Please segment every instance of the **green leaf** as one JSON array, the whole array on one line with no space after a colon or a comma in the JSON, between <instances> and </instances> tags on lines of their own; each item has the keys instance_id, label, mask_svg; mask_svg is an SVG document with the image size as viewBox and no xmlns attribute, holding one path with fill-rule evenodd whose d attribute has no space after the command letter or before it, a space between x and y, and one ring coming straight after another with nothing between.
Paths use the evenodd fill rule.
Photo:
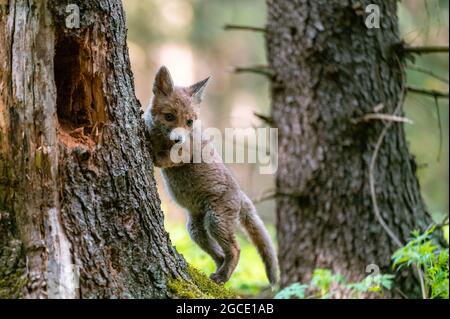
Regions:
<instances>
[{"instance_id":1,"label":"green leaf","mask_svg":"<svg viewBox=\"0 0 450 319\"><path fill-rule=\"evenodd\" d=\"M304 299L305 297L305 291L308 287L308 285L306 285L298 283L295 283L285 288L277 293L274 298L277 299L293 299L291 298Z\"/></svg>"}]
</instances>

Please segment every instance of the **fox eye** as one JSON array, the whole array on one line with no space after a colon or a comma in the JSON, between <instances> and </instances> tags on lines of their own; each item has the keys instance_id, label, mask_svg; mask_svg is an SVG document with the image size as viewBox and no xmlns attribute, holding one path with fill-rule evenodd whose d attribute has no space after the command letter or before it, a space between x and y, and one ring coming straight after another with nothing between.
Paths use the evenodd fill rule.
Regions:
<instances>
[{"instance_id":1,"label":"fox eye","mask_svg":"<svg viewBox=\"0 0 450 319\"><path fill-rule=\"evenodd\" d=\"M171 122L175 120L176 118L176 116L170 113L165 113L164 116L165 120L169 122Z\"/></svg>"},{"instance_id":2,"label":"fox eye","mask_svg":"<svg viewBox=\"0 0 450 319\"><path fill-rule=\"evenodd\" d=\"M193 120L192 119L188 119L186 122L186 123L190 128L193 124Z\"/></svg>"}]
</instances>

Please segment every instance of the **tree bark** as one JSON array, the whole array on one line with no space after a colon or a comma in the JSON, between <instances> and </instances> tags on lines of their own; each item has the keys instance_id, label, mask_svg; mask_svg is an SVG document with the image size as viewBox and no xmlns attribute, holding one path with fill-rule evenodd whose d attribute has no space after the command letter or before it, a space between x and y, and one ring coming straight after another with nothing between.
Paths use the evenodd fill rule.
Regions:
<instances>
[{"instance_id":1,"label":"tree bark","mask_svg":"<svg viewBox=\"0 0 450 319\"><path fill-rule=\"evenodd\" d=\"M365 271L368 264L376 264L383 273L391 273L390 262L391 255L398 247L376 218L370 189L369 174L370 165L375 146L387 122L381 120L359 121L364 115L377 112L377 106L383 105L380 113L393 114L402 97L404 86L403 64L392 49L399 41L396 0L362 1L321 0L315 1L285 0L272 1L268 0L267 48L269 63L275 75L271 90L272 98L272 116L279 131L279 168L277 172L277 225L282 286L298 281L307 282L315 268L328 268L347 277L351 281L357 281L368 275ZM430 221L420 194L415 162L409 152L402 123L392 123L381 144L374 169L375 193L382 218L400 241L405 243L413 229L423 229ZM364 8L371 3L378 5L381 13L380 28L369 29L365 25ZM410 295L417 292L416 281L411 274L401 274L397 280L397 288ZM400 296L397 290L393 290L393 296Z\"/></svg>"},{"instance_id":2,"label":"tree bark","mask_svg":"<svg viewBox=\"0 0 450 319\"><path fill-rule=\"evenodd\" d=\"M153 164L145 141L140 105L135 95L126 42L126 31L123 10L120 1L112 0L73 1L80 9L81 23L79 28L67 28L66 19L72 12L65 1L53 0L12 0L0 3L0 254L0 297L53 298L159 298L175 296L168 288L171 277L189 281L186 262L174 249L163 226L163 217L153 175Z\"/></svg>"}]
</instances>

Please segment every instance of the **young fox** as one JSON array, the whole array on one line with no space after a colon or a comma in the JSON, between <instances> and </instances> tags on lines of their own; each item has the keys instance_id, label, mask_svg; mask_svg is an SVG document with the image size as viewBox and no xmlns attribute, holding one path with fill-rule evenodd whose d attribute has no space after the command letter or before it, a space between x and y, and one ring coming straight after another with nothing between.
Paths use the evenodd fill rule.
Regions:
<instances>
[{"instance_id":1,"label":"young fox","mask_svg":"<svg viewBox=\"0 0 450 319\"><path fill-rule=\"evenodd\" d=\"M213 163L173 163L170 158L170 148L176 143L183 143L189 136L171 135L173 129L181 127L191 136L194 121L198 119L203 92L209 78L188 87L175 87L167 68L162 66L156 74L153 90L154 96L149 107L144 115L147 130L152 148L155 166L160 167L167 187L173 198L189 212L187 228L192 239L202 249L212 257L218 269L209 278L218 283L224 283L228 281L238 263L240 252L239 246L234 233L239 222L243 225L250 238L257 248L265 265L267 277L272 285L276 284L278 276L278 267L276 253L269 235L252 202L243 192L229 170L216 153ZM209 143L209 141L202 141L202 145Z\"/></svg>"}]
</instances>

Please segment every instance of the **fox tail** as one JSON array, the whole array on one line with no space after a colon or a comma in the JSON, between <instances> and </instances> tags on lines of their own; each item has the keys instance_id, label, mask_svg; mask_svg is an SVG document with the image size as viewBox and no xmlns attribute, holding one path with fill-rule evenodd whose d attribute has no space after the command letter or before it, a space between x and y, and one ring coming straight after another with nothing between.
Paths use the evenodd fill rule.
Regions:
<instances>
[{"instance_id":1,"label":"fox tail","mask_svg":"<svg viewBox=\"0 0 450 319\"><path fill-rule=\"evenodd\" d=\"M240 221L254 245L255 245L262 259L265 266L266 274L272 287L278 283L278 261L275 249L269 234L257 212L251 200L243 193L244 198L240 213Z\"/></svg>"}]
</instances>

